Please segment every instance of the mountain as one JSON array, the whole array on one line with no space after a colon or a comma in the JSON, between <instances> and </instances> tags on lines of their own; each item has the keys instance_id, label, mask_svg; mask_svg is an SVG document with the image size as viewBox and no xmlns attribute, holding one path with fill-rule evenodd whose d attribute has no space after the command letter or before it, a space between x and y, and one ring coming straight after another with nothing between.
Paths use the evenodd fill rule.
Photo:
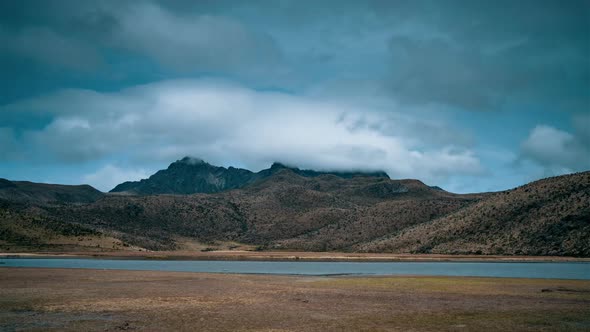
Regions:
<instances>
[{"instance_id":1,"label":"mountain","mask_svg":"<svg viewBox=\"0 0 590 332\"><path fill-rule=\"evenodd\" d=\"M344 178L351 178L357 176L367 176L388 178L387 174L383 172L321 172L310 170L301 170L297 168L291 168L279 163L275 163L269 168L256 173L243 169L231 167L227 168L214 166L198 158L186 157L169 165L168 169L158 171L147 179L143 179L139 181L125 182L116 186L111 192L140 195L214 193L243 187L258 180L268 177L283 169L289 169L299 175L306 177L314 177L329 174Z\"/></svg>"},{"instance_id":2,"label":"mountain","mask_svg":"<svg viewBox=\"0 0 590 332\"><path fill-rule=\"evenodd\" d=\"M405 229L402 231L371 242L354 245L354 251L384 252L443 253L463 254L468 253L522 255L555 255L590 256L590 172L574 174L544 179L510 190L493 194L481 201L443 217Z\"/></svg>"},{"instance_id":3,"label":"mountain","mask_svg":"<svg viewBox=\"0 0 590 332\"><path fill-rule=\"evenodd\" d=\"M9 208L11 216L26 214L21 219L40 217L96 231L107 236L116 237L127 245L141 247L153 250L169 250L186 248L186 243L238 242L273 249L330 250L345 250L359 241L368 241L415 224L455 211L480 199L479 195L457 195L433 189L416 180L392 180L386 177L370 176L343 177L332 174L322 174L311 176L303 176L295 169L274 165L273 174L258 180L242 188L211 194L177 195L107 195L91 204L54 206L37 205L33 209L25 205ZM14 242L5 245L18 245Z\"/></svg>"},{"instance_id":4,"label":"mountain","mask_svg":"<svg viewBox=\"0 0 590 332\"><path fill-rule=\"evenodd\" d=\"M116 193L122 193L141 195L166 194L183 194L206 193L213 193L241 187L251 182L255 179L255 173L248 170L231 167L227 168L215 166L195 158L186 157L173 163L165 170L160 170L148 178L133 182L125 182L116 186L111 192Z\"/></svg>"},{"instance_id":5,"label":"mountain","mask_svg":"<svg viewBox=\"0 0 590 332\"><path fill-rule=\"evenodd\" d=\"M227 243L245 245L263 250L285 250L420 253L590 256L590 172L586 172L544 179L504 192L461 195L428 186L417 180L393 180L383 176L358 176L307 171L275 164L270 168L257 173L242 172L250 177L250 182L235 189L187 195L134 195L106 194L87 203L54 203L31 196L30 202L14 193L7 199L0 199L0 249L57 250L76 246L85 250L102 250L143 248L151 250L190 250ZM185 160L176 162L163 172L170 179L179 178L176 168L194 170L178 163L189 163ZM191 161L196 168L224 173L231 170ZM171 188L178 190L180 184L161 181ZM3 181L2 186L14 189L15 182Z\"/></svg>"},{"instance_id":6,"label":"mountain","mask_svg":"<svg viewBox=\"0 0 590 332\"><path fill-rule=\"evenodd\" d=\"M34 203L49 203L53 202L60 203L88 203L93 202L101 198L104 194L96 189L88 185L64 185L54 184L36 183L25 181L11 181L0 178L0 199L23 202Z\"/></svg>"}]
</instances>

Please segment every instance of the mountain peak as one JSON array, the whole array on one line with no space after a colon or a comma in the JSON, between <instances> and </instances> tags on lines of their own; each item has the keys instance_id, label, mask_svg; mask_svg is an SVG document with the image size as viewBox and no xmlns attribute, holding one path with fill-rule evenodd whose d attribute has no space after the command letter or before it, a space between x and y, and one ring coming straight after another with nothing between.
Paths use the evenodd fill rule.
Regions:
<instances>
[{"instance_id":1,"label":"mountain peak","mask_svg":"<svg viewBox=\"0 0 590 332\"><path fill-rule=\"evenodd\" d=\"M187 156L185 156L185 157L181 159L176 161L176 163L181 163L185 164L192 165L206 164L207 163L203 160L199 158Z\"/></svg>"},{"instance_id":2,"label":"mountain peak","mask_svg":"<svg viewBox=\"0 0 590 332\"><path fill-rule=\"evenodd\" d=\"M149 178L139 181L121 183L110 192L124 192L143 195L158 194L178 194L213 193L233 189L241 188L254 182L271 176L283 170L289 170L300 176L307 177L315 177L323 175L332 175L347 179L359 176L389 178L385 172L371 172L353 171L347 172L337 171L331 172L302 169L288 166L279 162L274 162L270 168L255 173L245 169L219 167L210 164L199 158L187 156L174 162L165 170L160 170Z\"/></svg>"},{"instance_id":3,"label":"mountain peak","mask_svg":"<svg viewBox=\"0 0 590 332\"><path fill-rule=\"evenodd\" d=\"M282 163L278 162L273 162L273 163L270 168L273 169L285 169L285 168L289 169L292 167L289 167Z\"/></svg>"}]
</instances>

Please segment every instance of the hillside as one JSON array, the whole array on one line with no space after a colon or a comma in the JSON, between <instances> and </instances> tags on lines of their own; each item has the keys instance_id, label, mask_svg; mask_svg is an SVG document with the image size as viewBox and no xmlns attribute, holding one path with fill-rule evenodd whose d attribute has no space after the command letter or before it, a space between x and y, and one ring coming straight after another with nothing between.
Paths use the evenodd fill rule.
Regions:
<instances>
[{"instance_id":1,"label":"hillside","mask_svg":"<svg viewBox=\"0 0 590 332\"><path fill-rule=\"evenodd\" d=\"M555 255L590 256L590 171L575 174L544 179L510 190L494 194L481 201L466 208L441 218L406 229L400 232L372 242L356 245L353 250L377 252L450 253L504 254L513 255Z\"/></svg>"},{"instance_id":2,"label":"hillside","mask_svg":"<svg viewBox=\"0 0 590 332\"><path fill-rule=\"evenodd\" d=\"M444 215L477 201L480 197L456 195L431 188L416 180L392 180L382 177L361 177L345 178L329 174L324 174L313 177L302 176L285 167L272 175L243 188L214 194L129 196L123 195L108 195L93 203L83 205L37 206L36 213L58 220L87 227L108 234L119 234L119 238L126 243L154 250L182 248L184 242L210 243L216 241L231 241L249 244L271 249L327 250L346 250L355 243L371 240L412 225L428 221L432 218Z\"/></svg>"},{"instance_id":3,"label":"hillside","mask_svg":"<svg viewBox=\"0 0 590 332\"><path fill-rule=\"evenodd\" d=\"M348 250L353 244L366 241L446 214L468 205L480 198L475 196L463 196L435 190L416 180L394 180L364 177L345 179L327 175L312 179L302 178L286 170L265 181L261 181L240 193L240 200L249 210L256 222L257 238L250 239L266 244L268 248L322 251L329 250Z\"/></svg>"},{"instance_id":4,"label":"hillside","mask_svg":"<svg viewBox=\"0 0 590 332\"><path fill-rule=\"evenodd\" d=\"M383 172L321 172L310 170L301 170L297 168L288 167L279 163L275 163L269 168L256 173L245 169L231 167L227 168L212 165L198 158L185 157L169 165L167 169L158 171L147 179L136 181L125 182L116 186L111 192L139 195L214 193L243 187L254 182L268 177L284 169L288 169L301 176L312 177L329 174L344 178L351 178L357 176L367 176L388 178L387 174Z\"/></svg>"},{"instance_id":5,"label":"hillside","mask_svg":"<svg viewBox=\"0 0 590 332\"><path fill-rule=\"evenodd\" d=\"M73 222L57 219L49 216L41 209L20 203L14 203L0 200L0 249L10 251L89 251L102 250L106 248L114 250L138 250L125 244L117 238L110 236L99 231Z\"/></svg>"},{"instance_id":6,"label":"hillside","mask_svg":"<svg viewBox=\"0 0 590 332\"><path fill-rule=\"evenodd\" d=\"M36 183L25 181L11 181L0 178L0 200L4 200L16 202L23 202L39 204L48 203L88 203L96 201L105 194L88 185L64 185L54 184Z\"/></svg>"}]
</instances>

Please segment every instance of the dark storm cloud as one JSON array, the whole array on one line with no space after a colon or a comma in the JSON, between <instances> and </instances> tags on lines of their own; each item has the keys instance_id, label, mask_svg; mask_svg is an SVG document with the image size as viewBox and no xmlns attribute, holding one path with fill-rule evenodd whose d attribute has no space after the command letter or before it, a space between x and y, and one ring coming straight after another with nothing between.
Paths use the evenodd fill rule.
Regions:
<instances>
[{"instance_id":1,"label":"dark storm cloud","mask_svg":"<svg viewBox=\"0 0 590 332\"><path fill-rule=\"evenodd\" d=\"M551 107L578 112L589 104L588 88L590 84L589 7L588 1L325 1L257 1L245 3L237 1L60 1L5 1L0 4L0 43L3 52L3 71L11 72L15 64L23 67L25 76L32 79L35 74L26 72L27 60L42 67L34 72L43 77L71 82L53 71L61 68L72 71L116 71L124 58L135 57L137 63L146 58L159 66L130 73L125 77L102 75L105 81L145 82L157 72L167 77L198 73L213 73L227 75L277 87L301 86L293 82L313 80L319 82L344 75L365 79L369 78L384 86L394 98L411 103L440 103L471 110L499 108L511 98L540 103L551 102Z\"/></svg>"},{"instance_id":2,"label":"dark storm cloud","mask_svg":"<svg viewBox=\"0 0 590 332\"><path fill-rule=\"evenodd\" d=\"M449 104L473 110L498 108L510 98L533 101L540 104L550 101L553 107L572 112L578 112L589 106L590 66L590 31L589 2L508 1L463 1L454 2L435 2L435 10L427 11L422 21L414 21L406 31L389 39L392 61L391 88L400 98L419 103L429 101Z\"/></svg>"},{"instance_id":3,"label":"dark storm cloud","mask_svg":"<svg viewBox=\"0 0 590 332\"><path fill-rule=\"evenodd\" d=\"M5 58L20 58L58 67L63 67L68 69L86 71L97 67L101 61L95 49L88 44L75 39L60 35L49 29L45 28L25 28L15 33L4 30L0 30L0 50Z\"/></svg>"},{"instance_id":4,"label":"dark storm cloud","mask_svg":"<svg viewBox=\"0 0 590 332\"><path fill-rule=\"evenodd\" d=\"M61 0L49 2L40 1L0 2L0 70L6 74L0 80L0 85L8 93L0 98L0 102L8 102L25 95L30 90L32 96L40 91L51 91L51 85L76 86L101 89L116 89L131 84L143 83L172 76L184 76L203 73L241 77L262 77L280 69L282 56L272 37L263 31L254 30L237 20L223 15L212 15L204 8L196 7L189 11L181 11L175 6L163 7L156 2L114 1L98 1L94 2Z\"/></svg>"}]
</instances>

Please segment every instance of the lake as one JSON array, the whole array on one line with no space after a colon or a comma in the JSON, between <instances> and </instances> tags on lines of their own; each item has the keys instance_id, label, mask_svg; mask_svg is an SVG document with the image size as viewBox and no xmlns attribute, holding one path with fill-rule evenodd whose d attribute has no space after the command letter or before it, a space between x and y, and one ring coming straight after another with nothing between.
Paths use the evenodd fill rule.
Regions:
<instances>
[{"instance_id":1,"label":"lake","mask_svg":"<svg viewBox=\"0 0 590 332\"><path fill-rule=\"evenodd\" d=\"M580 279L590 280L590 262L565 262L561 263L535 262L388 262L287 262L265 261L173 261L91 259L69 258L65 259L49 258L2 258L0 262L0 267L72 268L93 269L138 270L220 273L264 274L327 276L332 275L358 275L363 276L374 275L379 276L392 275L461 276L534 278Z\"/></svg>"}]
</instances>

